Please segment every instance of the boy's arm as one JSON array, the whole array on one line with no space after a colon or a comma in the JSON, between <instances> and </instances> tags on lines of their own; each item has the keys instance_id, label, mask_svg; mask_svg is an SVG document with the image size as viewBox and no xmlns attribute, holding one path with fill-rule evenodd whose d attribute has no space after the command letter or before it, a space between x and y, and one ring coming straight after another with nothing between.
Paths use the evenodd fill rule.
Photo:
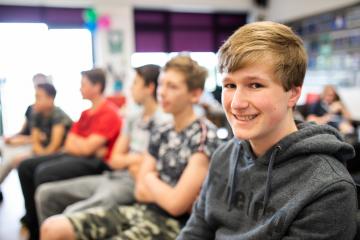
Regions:
<instances>
[{"instance_id":1,"label":"boy's arm","mask_svg":"<svg viewBox=\"0 0 360 240\"><path fill-rule=\"evenodd\" d=\"M60 149L64 137L65 131L65 126L62 124L57 124L52 127L52 129L51 138L49 144L45 147L44 147L42 155L43 154L51 154L55 152Z\"/></svg>"},{"instance_id":2,"label":"boy's arm","mask_svg":"<svg viewBox=\"0 0 360 240\"><path fill-rule=\"evenodd\" d=\"M207 192L209 181L209 175L208 175L202 187L200 195L197 200L192 211L192 213L184 228L183 228L178 237L177 240L198 240L211 239L215 239L213 230L208 224L205 219L206 192Z\"/></svg>"},{"instance_id":3,"label":"boy's arm","mask_svg":"<svg viewBox=\"0 0 360 240\"><path fill-rule=\"evenodd\" d=\"M143 158L142 163L138 174L136 179L135 186L135 197L137 201L141 202L145 202L149 203L154 201L154 197L152 193L147 186L145 177L149 174L156 173L156 161L150 154L146 153L143 156Z\"/></svg>"},{"instance_id":4,"label":"boy's arm","mask_svg":"<svg viewBox=\"0 0 360 240\"><path fill-rule=\"evenodd\" d=\"M183 172L177 184L173 187L159 179L156 173L150 173L145 176L145 182L147 187L152 194L156 203L162 208L166 211L173 216L179 216L185 213L190 209L198 194L208 171L209 161L208 157L202 153L194 153L190 158L188 162L187 166Z\"/></svg>"},{"instance_id":5,"label":"boy's arm","mask_svg":"<svg viewBox=\"0 0 360 240\"><path fill-rule=\"evenodd\" d=\"M107 140L104 136L97 134L92 134L89 136L85 138L78 135L74 133L70 132L67 137L65 143L65 152L77 156L90 156L94 154L104 146Z\"/></svg>"},{"instance_id":6,"label":"boy's arm","mask_svg":"<svg viewBox=\"0 0 360 240\"><path fill-rule=\"evenodd\" d=\"M112 151L108 164L112 169L128 169L132 167L141 163L142 158L142 154L138 153L130 153L129 150L130 141L129 137L125 134L121 134L116 141L116 142Z\"/></svg>"},{"instance_id":7,"label":"boy's arm","mask_svg":"<svg viewBox=\"0 0 360 240\"><path fill-rule=\"evenodd\" d=\"M320 193L318 198L310 204L305 207L298 215L289 228L286 236L282 240L289 240L302 239L313 240L327 240L332 239L353 240L356 232L356 214L357 210L356 195L356 191L354 186L348 182L342 181L333 184L329 186Z\"/></svg>"},{"instance_id":8,"label":"boy's arm","mask_svg":"<svg viewBox=\"0 0 360 240\"><path fill-rule=\"evenodd\" d=\"M44 150L44 149L41 143L41 132L39 128L33 127L31 130L31 136L33 152L36 154L42 154Z\"/></svg>"}]
</instances>

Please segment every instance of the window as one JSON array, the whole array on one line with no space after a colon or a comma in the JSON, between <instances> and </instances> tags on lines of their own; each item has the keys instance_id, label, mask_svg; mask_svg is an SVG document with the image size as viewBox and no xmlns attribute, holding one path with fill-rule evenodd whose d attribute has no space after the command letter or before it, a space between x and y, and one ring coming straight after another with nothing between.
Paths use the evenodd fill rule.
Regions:
<instances>
[{"instance_id":1,"label":"window","mask_svg":"<svg viewBox=\"0 0 360 240\"><path fill-rule=\"evenodd\" d=\"M88 30L82 29L48 29L47 24L40 24L0 23L0 50L1 54L0 63L1 95L3 124L5 135L13 134L19 131L24 120L24 114L27 106L34 102L34 90L32 80L32 76L39 72L52 76L53 83L58 91L55 103L65 111L73 120L77 120L82 110L89 106L88 102L82 100L79 90L80 86L80 71L92 68L92 47L91 34Z\"/></svg>"},{"instance_id":2,"label":"window","mask_svg":"<svg viewBox=\"0 0 360 240\"><path fill-rule=\"evenodd\" d=\"M190 56L202 66L208 70L208 77L205 84L205 90L210 92L214 90L217 84L219 85L220 83L218 79L217 70L216 72L217 58L215 53L209 52L190 52ZM159 52L152 53L135 53L132 55L131 62L133 67L138 67L147 64L156 64L160 66L164 66L167 61L171 58L178 54L178 52L167 53Z\"/></svg>"}]
</instances>

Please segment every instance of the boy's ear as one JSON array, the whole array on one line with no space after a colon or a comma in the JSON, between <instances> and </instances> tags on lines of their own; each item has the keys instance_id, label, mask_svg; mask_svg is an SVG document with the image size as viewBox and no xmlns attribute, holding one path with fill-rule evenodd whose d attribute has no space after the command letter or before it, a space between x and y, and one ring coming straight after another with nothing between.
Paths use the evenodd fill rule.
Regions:
<instances>
[{"instance_id":1,"label":"boy's ear","mask_svg":"<svg viewBox=\"0 0 360 240\"><path fill-rule=\"evenodd\" d=\"M154 95L155 90L156 92L155 85L154 83L153 83L151 83L147 86L149 90L151 95Z\"/></svg>"},{"instance_id":2,"label":"boy's ear","mask_svg":"<svg viewBox=\"0 0 360 240\"><path fill-rule=\"evenodd\" d=\"M102 87L100 83L95 83L95 85L94 85L98 90L98 91L101 95L101 89Z\"/></svg>"},{"instance_id":3,"label":"boy's ear","mask_svg":"<svg viewBox=\"0 0 360 240\"><path fill-rule=\"evenodd\" d=\"M191 100L193 104L198 103L203 93L203 90L199 88L192 90L191 91Z\"/></svg>"},{"instance_id":4,"label":"boy's ear","mask_svg":"<svg viewBox=\"0 0 360 240\"><path fill-rule=\"evenodd\" d=\"M293 87L293 88L289 90L290 94L290 97L288 103L288 107L293 108L296 104L299 98L300 98L302 87L300 86L298 87Z\"/></svg>"}]
</instances>

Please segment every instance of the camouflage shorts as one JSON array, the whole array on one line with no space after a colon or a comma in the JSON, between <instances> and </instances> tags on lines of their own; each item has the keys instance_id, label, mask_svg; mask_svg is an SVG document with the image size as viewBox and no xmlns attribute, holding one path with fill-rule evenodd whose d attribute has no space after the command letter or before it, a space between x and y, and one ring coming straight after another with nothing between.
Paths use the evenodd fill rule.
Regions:
<instances>
[{"instance_id":1,"label":"camouflage shorts","mask_svg":"<svg viewBox=\"0 0 360 240\"><path fill-rule=\"evenodd\" d=\"M110 209L107 209L99 207L66 215L72 224L74 228L77 238L81 240L96 239L129 240L140 240L145 239L149 240L153 239L160 240L172 240L176 238L180 231L180 225L178 221L174 219L166 217L148 209L146 205L135 204L131 206L122 206Z\"/></svg>"}]
</instances>

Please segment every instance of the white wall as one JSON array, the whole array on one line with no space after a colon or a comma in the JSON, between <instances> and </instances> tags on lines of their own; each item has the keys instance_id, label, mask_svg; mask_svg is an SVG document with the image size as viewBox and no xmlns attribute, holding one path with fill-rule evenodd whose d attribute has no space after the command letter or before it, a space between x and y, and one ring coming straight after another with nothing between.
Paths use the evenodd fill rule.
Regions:
<instances>
[{"instance_id":1,"label":"white wall","mask_svg":"<svg viewBox=\"0 0 360 240\"><path fill-rule=\"evenodd\" d=\"M103 29L99 28L95 33L95 65L97 66L104 67L111 66L114 73L120 76L121 80L125 82L128 81L129 76L129 72L131 69L131 61L130 63L131 56L134 50L134 35L133 12L132 6L125 4L110 4L112 3L104 4L96 3L93 7L95 8L99 15L106 15L110 17L110 29ZM111 30L122 33L122 52L112 53L109 46L109 39ZM106 93L112 93L113 91L114 77L109 74L107 84Z\"/></svg>"},{"instance_id":2,"label":"white wall","mask_svg":"<svg viewBox=\"0 0 360 240\"><path fill-rule=\"evenodd\" d=\"M354 0L269 0L269 7L267 11L267 18L273 21L284 22L298 19L299 18L305 17L332 10L351 5L356 3L360 1Z\"/></svg>"},{"instance_id":3,"label":"white wall","mask_svg":"<svg viewBox=\"0 0 360 240\"><path fill-rule=\"evenodd\" d=\"M360 100L360 87L356 87L354 88L338 88L338 91L340 96L346 107L347 107L351 114L353 118L353 119L358 120L360 121L360 104L359 106Z\"/></svg>"}]
</instances>

